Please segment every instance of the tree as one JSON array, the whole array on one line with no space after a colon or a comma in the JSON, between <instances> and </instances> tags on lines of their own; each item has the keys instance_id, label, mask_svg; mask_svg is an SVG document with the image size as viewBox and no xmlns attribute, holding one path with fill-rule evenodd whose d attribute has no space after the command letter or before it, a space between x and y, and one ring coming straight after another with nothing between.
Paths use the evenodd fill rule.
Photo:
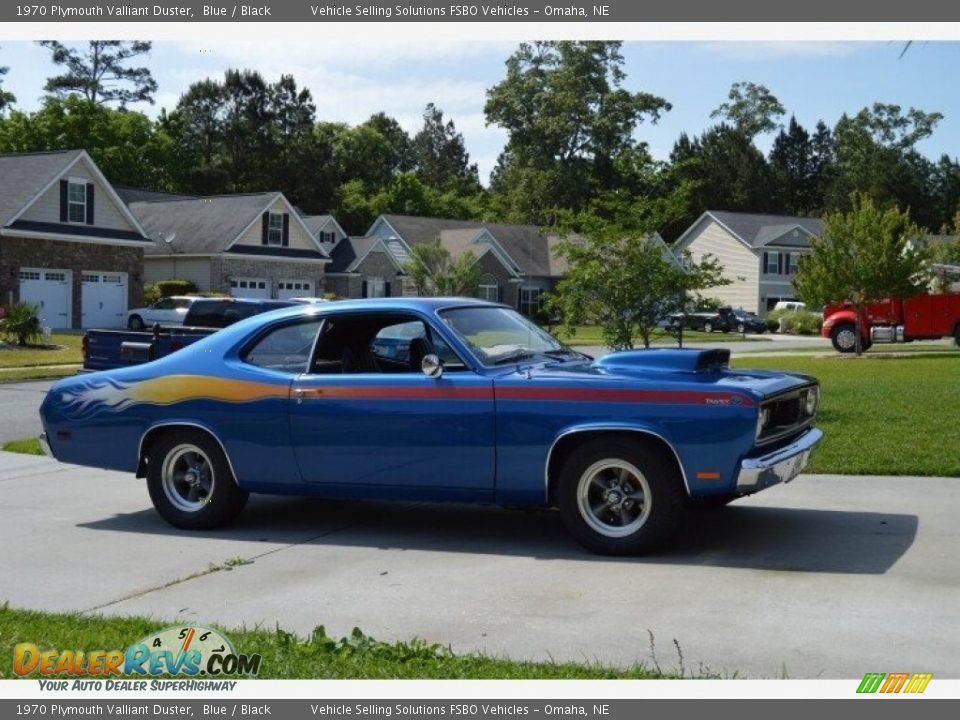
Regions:
<instances>
[{"instance_id":1,"label":"tree","mask_svg":"<svg viewBox=\"0 0 960 720\"><path fill-rule=\"evenodd\" d=\"M504 127L510 136L490 184L504 199L507 213L513 220L542 223L552 219L555 208L582 209L597 190L616 188L619 184L616 159L638 145L632 133L646 118L654 122L671 107L665 99L645 92L630 92L622 87L625 76L619 42L550 42L523 43L507 61L507 77L488 91L485 109L487 123Z\"/></svg>"},{"instance_id":2,"label":"tree","mask_svg":"<svg viewBox=\"0 0 960 720\"><path fill-rule=\"evenodd\" d=\"M24 347L40 338L44 332L39 320L37 306L25 303L17 303L11 306L6 317L0 320L0 332L11 340L15 340L18 346Z\"/></svg>"},{"instance_id":3,"label":"tree","mask_svg":"<svg viewBox=\"0 0 960 720\"><path fill-rule=\"evenodd\" d=\"M706 257L699 265L684 257L685 269L669 256L669 251L652 236L652 222L645 231L638 228L626 231L621 227L600 221L595 223L581 236L569 236L557 246L557 251L568 260L569 270L548 300L548 307L561 313L568 330L585 321L596 322L601 326L605 344L616 350L632 348L638 334L645 347L649 347L651 335L659 320L682 307L686 293L728 283L722 276L722 269L714 258Z\"/></svg>"},{"instance_id":4,"label":"tree","mask_svg":"<svg viewBox=\"0 0 960 720\"><path fill-rule=\"evenodd\" d=\"M0 112L1 112L11 105L16 102L16 96L9 92L2 89L2 85L3 77L9 72L9 67L4 66L0 66Z\"/></svg>"},{"instance_id":5,"label":"tree","mask_svg":"<svg viewBox=\"0 0 960 720\"><path fill-rule=\"evenodd\" d=\"M861 354L860 317L866 305L887 297L909 297L922 291L929 283L929 251L925 243L920 241L924 234L905 211L894 208L883 209L868 196L857 194L851 198L851 211L825 215L823 236L812 241L812 254L801 256L794 284L798 297L812 307L848 300L852 303L857 316L856 353Z\"/></svg>"},{"instance_id":6,"label":"tree","mask_svg":"<svg viewBox=\"0 0 960 720\"><path fill-rule=\"evenodd\" d=\"M423 115L423 126L414 138L412 145L417 177L422 183L441 191L453 191L462 195L475 194L480 191L480 187L477 164L470 164L463 137L456 129L452 120L444 123L443 112L431 103L426 106Z\"/></svg>"},{"instance_id":7,"label":"tree","mask_svg":"<svg viewBox=\"0 0 960 720\"><path fill-rule=\"evenodd\" d=\"M383 164L393 175L413 170L415 163L413 142L408 134L400 125L396 119L389 116L382 112L378 112L369 118L363 125L377 132L386 140L387 154L382 160Z\"/></svg>"},{"instance_id":8,"label":"tree","mask_svg":"<svg viewBox=\"0 0 960 720\"><path fill-rule=\"evenodd\" d=\"M781 130L775 139L769 157L771 169L776 182L777 210L785 214L798 215L806 215L821 207L817 191L817 163L812 142L809 133L791 116L787 131Z\"/></svg>"},{"instance_id":9,"label":"tree","mask_svg":"<svg viewBox=\"0 0 960 720\"><path fill-rule=\"evenodd\" d=\"M85 52L66 46L55 40L37 42L49 50L54 64L66 67L67 72L48 79L44 89L60 97L70 94L78 94L97 104L117 102L122 108L131 103L146 102L153 104L153 97L158 87L147 67L125 67L130 59L149 54L153 43L144 41L90 41Z\"/></svg>"},{"instance_id":10,"label":"tree","mask_svg":"<svg viewBox=\"0 0 960 720\"><path fill-rule=\"evenodd\" d=\"M442 246L438 237L432 243L420 243L413 246L411 253L411 258L404 266L414 283L418 296L473 296L477 294L481 272L473 252L467 251L454 260L448 250Z\"/></svg>"},{"instance_id":11,"label":"tree","mask_svg":"<svg viewBox=\"0 0 960 720\"><path fill-rule=\"evenodd\" d=\"M734 82L728 94L729 101L722 104L710 114L710 118L723 118L750 140L757 135L773 131L782 127L776 120L785 114L785 109L778 99L763 85L759 85L752 82Z\"/></svg>"}]
</instances>

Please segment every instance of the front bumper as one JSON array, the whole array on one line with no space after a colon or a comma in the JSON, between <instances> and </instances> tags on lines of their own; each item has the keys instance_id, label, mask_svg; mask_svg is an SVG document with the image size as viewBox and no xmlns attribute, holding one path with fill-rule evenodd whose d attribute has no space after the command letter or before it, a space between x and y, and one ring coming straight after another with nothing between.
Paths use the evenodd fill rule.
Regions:
<instances>
[{"instance_id":1,"label":"front bumper","mask_svg":"<svg viewBox=\"0 0 960 720\"><path fill-rule=\"evenodd\" d=\"M815 428L811 428L800 437L785 447L758 458L749 458L742 461L736 487L737 494L749 494L777 484L791 481L802 471L809 461L810 453L823 437L823 432Z\"/></svg>"},{"instance_id":2,"label":"front bumper","mask_svg":"<svg viewBox=\"0 0 960 720\"><path fill-rule=\"evenodd\" d=\"M42 432L39 437L38 440L42 450L47 457L54 457L50 446L46 432Z\"/></svg>"}]
</instances>

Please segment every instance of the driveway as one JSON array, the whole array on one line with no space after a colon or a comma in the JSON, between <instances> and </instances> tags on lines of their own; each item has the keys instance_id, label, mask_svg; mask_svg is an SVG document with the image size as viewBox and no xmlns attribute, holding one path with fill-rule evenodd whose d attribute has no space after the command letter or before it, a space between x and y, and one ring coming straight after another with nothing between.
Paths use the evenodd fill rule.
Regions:
<instances>
[{"instance_id":1,"label":"driveway","mask_svg":"<svg viewBox=\"0 0 960 720\"><path fill-rule=\"evenodd\" d=\"M565 534L557 514L454 505L254 498L234 528L225 531L192 533L171 529L152 511L143 482L124 474L60 465L49 459L0 453L0 570L0 599L17 608L147 615L161 619L286 628L304 635L322 623L332 635L347 635L354 626L384 641L419 637L465 652L475 650L518 658L585 661L621 665L652 661L651 640L661 668L678 668L677 643L687 672L711 671L753 677L858 678L868 671L926 671L941 677L960 677L960 560L956 514L957 479L805 476L719 511L691 515L676 547L650 558L612 559L588 555Z\"/></svg>"},{"instance_id":2,"label":"driveway","mask_svg":"<svg viewBox=\"0 0 960 720\"><path fill-rule=\"evenodd\" d=\"M41 425L38 413L39 407L46 393L54 381L47 380L31 382L0 383L0 446L9 441L31 437L37 437L41 431Z\"/></svg>"}]
</instances>

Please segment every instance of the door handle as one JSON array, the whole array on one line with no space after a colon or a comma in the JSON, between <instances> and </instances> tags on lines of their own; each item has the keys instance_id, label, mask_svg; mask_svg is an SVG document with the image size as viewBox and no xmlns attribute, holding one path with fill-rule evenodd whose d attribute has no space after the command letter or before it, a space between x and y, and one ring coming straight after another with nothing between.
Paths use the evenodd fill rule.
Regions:
<instances>
[{"instance_id":1,"label":"door handle","mask_svg":"<svg viewBox=\"0 0 960 720\"><path fill-rule=\"evenodd\" d=\"M302 404L303 400L304 393L303 389L297 388L294 391L294 395L296 399L296 403L299 405Z\"/></svg>"}]
</instances>

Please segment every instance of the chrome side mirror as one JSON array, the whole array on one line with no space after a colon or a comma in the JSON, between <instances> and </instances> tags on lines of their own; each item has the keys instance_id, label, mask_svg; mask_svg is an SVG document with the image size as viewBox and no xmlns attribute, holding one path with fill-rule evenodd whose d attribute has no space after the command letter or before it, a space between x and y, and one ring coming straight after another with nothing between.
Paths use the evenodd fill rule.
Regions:
<instances>
[{"instance_id":1,"label":"chrome side mirror","mask_svg":"<svg viewBox=\"0 0 960 720\"><path fill-rule=\"evenodd\" d=\"M441 361L437 355L432 353L424 356L421 362L421 369L424 375L435 378L441 378L443 371L443 366Z\"/></svg>"}]
</instances>

